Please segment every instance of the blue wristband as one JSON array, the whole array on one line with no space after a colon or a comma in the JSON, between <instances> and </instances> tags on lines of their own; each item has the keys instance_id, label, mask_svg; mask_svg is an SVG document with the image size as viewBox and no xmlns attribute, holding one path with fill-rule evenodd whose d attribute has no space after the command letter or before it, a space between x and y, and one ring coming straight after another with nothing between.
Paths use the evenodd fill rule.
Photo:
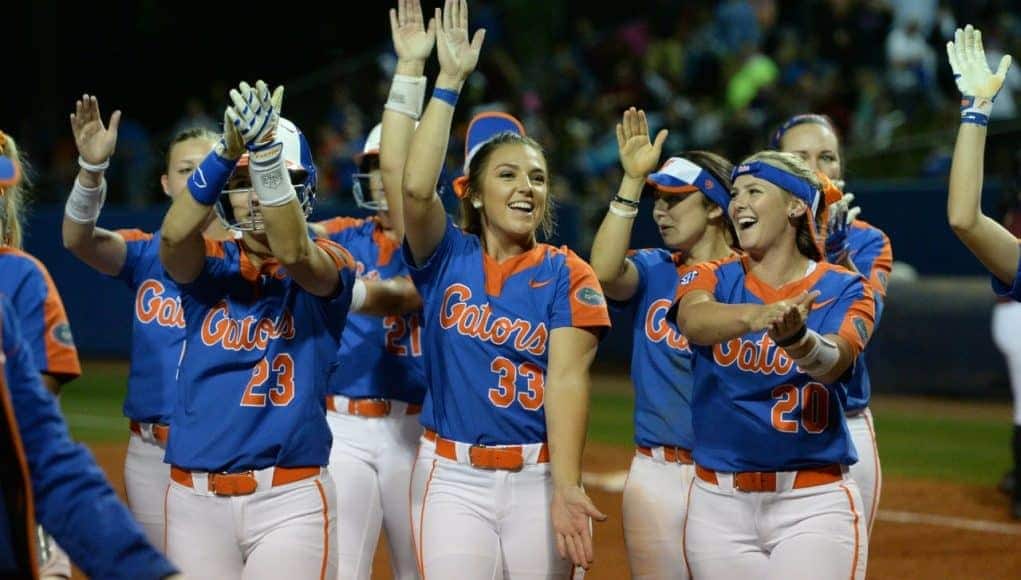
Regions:
<instances>
[{"instance_id":1,"label":"blue wristband","mask_svg":"<svg viewBox=\"0 0 1021 580\"><path fill-rule=\"evenodd\" d=\"M228 160L217 155L215 151L211 151L203 160L199 166L188 178L187 186L190 194L200 204L210 206L214 204L224 188L233 171L237 160Z\"/></svg>"},{"instance_id":2,"label":"blue wristband","mask_svg":"<svg viewBox=\"0 0 1021 580\"><path fill-rule=\"evenodd\" d=\"M453 90L440 88L435 88L432 96L448 104L452 107L455 107L459 96L459 93Z\"/></svg>"}]
</instances>

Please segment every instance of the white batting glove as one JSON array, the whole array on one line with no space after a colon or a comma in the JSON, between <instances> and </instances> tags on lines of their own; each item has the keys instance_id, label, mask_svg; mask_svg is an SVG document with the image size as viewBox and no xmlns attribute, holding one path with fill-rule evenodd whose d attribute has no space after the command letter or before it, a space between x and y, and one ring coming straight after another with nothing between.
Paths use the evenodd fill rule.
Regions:
<instances>
[{"instance_id":1,"label":"white batting glove","mask_svg":"<svg viewBox=\"0 0 1021 580\"><path fill-rule=\"evenodd\" d=\"M963 29L956 29L955 40L947 43L948 59L953 71L956 83L962 95L961 108L962 122L977 124L983 126L987 125L995 97L1002 87L1011 63L1011 55L1005 55L1001 58L996 74L992 73L987 61L980 32L969 24Z\"/></svg>"},{"instance_id":2,"label":"white batting glove","mask_svg":"<svg viewBox=\"0 0 1021 580\"><path fill-rule=\"evenodd\" d=\"M270 165L281 158L283 145L275 136L280 115L278 110L273 105L274 97L270 93L267 84L260 80L254 88L244 82L240 83L238 89L231 89L230 96L233 104L227 111L228 120L235 126L250 153L250 160L253 165ZM282 95L282 89L278 88L276 92Z\"/></svg>"}]
</instances>

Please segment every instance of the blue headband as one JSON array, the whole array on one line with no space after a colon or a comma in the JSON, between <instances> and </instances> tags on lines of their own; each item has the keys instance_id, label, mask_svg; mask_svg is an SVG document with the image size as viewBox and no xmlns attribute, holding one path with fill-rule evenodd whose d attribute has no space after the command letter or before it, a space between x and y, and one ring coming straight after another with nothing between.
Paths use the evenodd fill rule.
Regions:
<instances>
[{"instance_id":1,"label":"blue headband","mask_svg":"<svg viewBox=\"0 0 1021 580\"><path fill-rule=\"evenodd\" d=\"M824 115L810 113L808 114L800 114L792 116L787 120L775 131L770 140L770 149L776 150L780 150L780 143L785 133L792 128L799 125L807 123L812 123L822 125L828 128L836 135L836 130L830 119Z\"/></svg>"},{"instance_id":2,"label":"blue headband","mask_svg":"<svg viewBox=\"0 0 1021 580\"><path fill-rule=\"evenodd\" d=\"M732 174L732 182L736 182L737 178L744 175L750 175L771 183L804 201L810 209L813 223L821 196L821 192L804 179L760 161L753 161L748 163L744 163L736 167Z\"/></svg>"}]
</instances>

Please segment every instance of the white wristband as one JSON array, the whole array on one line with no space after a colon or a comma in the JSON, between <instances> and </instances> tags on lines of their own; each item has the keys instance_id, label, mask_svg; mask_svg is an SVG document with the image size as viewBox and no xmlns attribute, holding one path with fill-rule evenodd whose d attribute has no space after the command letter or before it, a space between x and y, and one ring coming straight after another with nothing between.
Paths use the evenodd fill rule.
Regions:
<instances>
[{"instance_id":1,"label":"white wristband","mask_svg":"<svg viewBox=\"0 0 1021 580\"><path fill-rule=\"evenodd\" d=\"M109 157L100 164L95 165L85 161L80 154L78 157L78 163L81 168L94 173L102 173L109 167L110 161Z\"/></svg>"},{"instance_id":2,"label":"white wristband","mask_svg":"<svg viewBox=\"0 0 1021 580\"><path fill-rule=\"evenodd\" d=\"M415 120L420 118L422 111L427 81L425 76L418 77L396 74L393 80L385 108L408 116Z\"/></svg>"},{"instance_id":3,"label":"white wristband","mask_svg":"<svg viewBox=\"0 0 1021 580\"><path fill-rule=\"evenodd\" d=\"M107 188L106 180L102 179L99 186L95 188L85 188L77 178L72 189L65 206L65 214L70 220L80 224L92 224L97 220L104 202Z\"/></svg>"},{"instance_id":4,"label":"white wristband","mask_svg":"<svg viewBox=\"0 0 1021 580\"><path fill-rule=\"evenodd\" d=\"M794 361L802 371L814 377L823 376L832 370L839 360L839 348L835 343L827 339L810 328L806 333L804 340L809 341L812 346L808 353L800 358L795 358Z\"/></svg>"},{"instance_id":5,"label":"white wristband","mask_svg":"<svg viewBox=\"0 0 1021 580\"><path fill-rule=\"evenodd\" d=\"M638 208L634 208L622 209L612 203L609 206L609 212L614 215L624 218L633 218L637 217L638 213Z\"/></svg>"},{"instance_id":6,"label":"white wristband","mask_svg":"<svg viewBox=\"0 0 1021 580\"><path fill-rule=\"evenodd\" d=\"M260 205L270 207L282 206L297 198L296 191L291 181L290 175L281 156L276 161L266 166L262 166L250 161L249 170L255 192L259 200Z\"/></svg>"},{"instance_id":7,"label":"white wristband","mask_svg":"<svg viewBox=\"0 0 1021 580\"><path fill-rule=\"evenodd\" d=\"M358 312L365 302L367 291L364 281L360 279L356 279L352 287L352 297L349 309L350 312Z\"/></svg>"}]
</instances>

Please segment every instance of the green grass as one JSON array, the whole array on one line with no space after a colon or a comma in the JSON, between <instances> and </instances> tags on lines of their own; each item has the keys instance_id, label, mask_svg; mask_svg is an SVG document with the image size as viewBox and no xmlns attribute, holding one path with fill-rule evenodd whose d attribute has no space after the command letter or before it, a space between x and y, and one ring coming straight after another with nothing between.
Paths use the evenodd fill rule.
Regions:
<instances>
[{"instance_id":1,"label":"green grass","mask_svg":"<svg viewBox=\"0 0 1021 580\"><path fill-rule=\"evenodd\" d=\"M85 443L127 440L127 422L122 413L123 398L126 392L127 372L126 366L121 367L105 365L88 365L81 377L64 387L61 396L61 406L74 438Z\"/></svg>"},{"instance_id":2,"label":"green grass","mask_svg":"<svg viewBox=\"0 0 1021 580\"><path fill-rule=\"evenodd\" d=\"M913 405L912 399L884 405L881 396L875 405L876 425L884 474L889 475L971 484L994 485L1010 465L1011 422L1008 414L965 402ZM62 397L62 406L74 437L83 442L126 441L127 423L121 413L127 370L126 365L90 364L82 377L65 387ZM589 433L591 440L602 443L630 446L633 440L632 414L634 397L618 379L603 377L592 395Z\"/></svg>"},{"instance_id":3,"label":"green grass","mask_svg":"<svg viewBox=\"0 0 1021 580\"><path fill-rule=\"evenodd\" d=\"M885 408L875 418L883 475L983 485L995 485L1010 465L1011 422L1000 414L992 418L960 417L961 413L948 411L938 414L928 407L924 412ZM592 394L589 434L592 441L612 444L631 445L633 440L632 416L633 398L630 393L598 390ZM961 408L969 407L969 402L958 403Z\"/></svg>"},{"instance_id":4,"label":"green grass","mask_svg":"<svg viewBox=\"0 0 1021 580\"><path fill-rule=\"evenodd\" d=\"M972 484L995 485L1010 466L1010 442L1012 427L1010 421L955 418L946 416L919 416L913 413L893 412L888 410L876 416L875 421L883 474L924 479L933 479Z\"/></svg>"}]
</instances>

